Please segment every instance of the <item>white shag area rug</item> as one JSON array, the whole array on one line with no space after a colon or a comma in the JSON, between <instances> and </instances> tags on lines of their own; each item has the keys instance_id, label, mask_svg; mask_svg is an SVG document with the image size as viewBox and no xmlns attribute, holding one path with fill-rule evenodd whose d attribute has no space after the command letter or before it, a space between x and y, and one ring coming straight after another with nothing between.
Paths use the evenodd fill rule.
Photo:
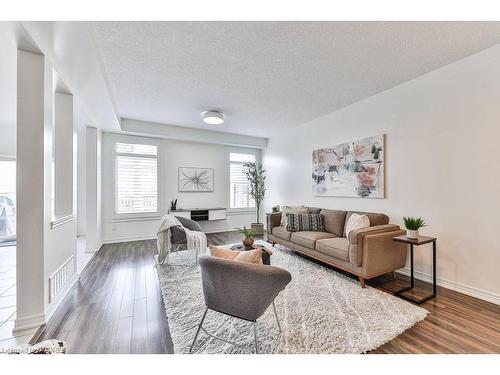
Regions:
<instances>
[{"instance_id":1,"label":"white shag area rug","mask_svg":"<svg viewBox=\"0 0 500 375\"><path fill-rule=\"evenodd\" d=\"M358 281L299 256L284 247L276 245L273 249L271 264L289 271L293 279L275 301L283 332L279 334L272 305L258 321L259 349L261 353L363 353L374 349L391 340L426 317L428 311L392 295L368 286L362 290ZM200 272L191 252L170 256L170 264L157 266L158 273L175 353L188 353L202 315L205 309ZM209 310L204 325L208 332L244 346L237 347L209 337L201 330L194 348L197 353L254 353L253 324ZM265 246L270 247L269 243L261 242Z\"/></svg>"}]
</instances>

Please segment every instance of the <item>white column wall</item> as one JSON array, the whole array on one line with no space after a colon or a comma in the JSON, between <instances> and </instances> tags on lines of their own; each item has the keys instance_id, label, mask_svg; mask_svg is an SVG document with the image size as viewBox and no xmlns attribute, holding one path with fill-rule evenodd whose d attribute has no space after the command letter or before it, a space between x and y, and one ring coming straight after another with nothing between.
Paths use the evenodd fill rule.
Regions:
<instances>
[{"instance_id":1,"label":"white column wall","mask_svg":"<svg viewBox=\"0 0 500 375\"><path fill-rule=\"evenodd\" d=\"M21 330L35 327L44 323L44 195L45 191L44 180L44 86L44 56L19 50L17 65L17 195L17 273L17 316L15 324L15 330Z\"/></svg>"},{"instance_id":2,"label":"white column wall","mask_svg":"<svg viewBox=\"0 0 500 375\"><path fill-rule=\"evenodd\" d=\"M100 130L92 127L87 127L86 132L86 180L85 184L86 188L86 200L85 204L86 208L86 252L94 252L100 249L102 243L101 226L101 148L102 134Z\"/></svg>"}]
</instances>

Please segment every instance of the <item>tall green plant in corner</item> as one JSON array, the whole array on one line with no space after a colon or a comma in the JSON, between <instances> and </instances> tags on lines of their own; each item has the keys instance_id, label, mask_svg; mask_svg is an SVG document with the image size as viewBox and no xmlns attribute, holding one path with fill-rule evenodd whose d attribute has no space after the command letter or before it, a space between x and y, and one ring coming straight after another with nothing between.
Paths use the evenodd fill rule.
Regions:
<instances>
[{"instance_id":1,"label":"tall green plant in corner","mask_svg":"<svg viewBox=\"0 0 500 375\"><path fill-rule=\"evenodd\" d=\"M248 162L243 165L246 169L245 173L249 183L250 187L250 194L255 201L256 207L256 223L252 223L252 228L258 232L262 233L263 226L260 222L260 207L265 195L266 188L265 187L265 171L261 163Z\"/></svg>"}]
</instances>

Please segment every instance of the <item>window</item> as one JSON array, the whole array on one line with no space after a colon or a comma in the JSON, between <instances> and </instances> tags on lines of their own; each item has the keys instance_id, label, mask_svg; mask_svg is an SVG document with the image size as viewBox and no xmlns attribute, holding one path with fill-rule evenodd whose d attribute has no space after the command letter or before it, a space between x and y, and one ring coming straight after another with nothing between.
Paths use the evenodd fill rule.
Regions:
<instances>
[{"instance_id":1,"label":"window","mask_svg":"<svg viewBox=\"0 0 500 375\"><path fill-rule=\"evenodd\" d=\"M245 174L246 169L243 165L248 162L255 162L256 158L254 154L232 153L229 154L230 164L230 208L234 209L255 208L255 201L250 195L250 187Z\"/></svg>"},{"instance_id":2,"label":"window","mask_svg":"<svg viewBox=\"0 0 500 375\"><path fill-rule=\"evenodd\" d=\"M153 145L126 143L121 143L117 142L115 149L116 154L115 165L116 176L115 197L115 210L117 214L155 213L158 212L158 207L157 146Z\"/></svg>"}]
</instances>

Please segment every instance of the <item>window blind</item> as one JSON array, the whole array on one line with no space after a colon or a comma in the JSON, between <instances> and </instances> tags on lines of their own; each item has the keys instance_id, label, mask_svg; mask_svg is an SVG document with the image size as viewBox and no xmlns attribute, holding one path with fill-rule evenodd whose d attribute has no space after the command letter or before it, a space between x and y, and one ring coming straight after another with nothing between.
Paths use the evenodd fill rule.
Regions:
<instances>
[{"instance_id":1,"label":"window blind","mask_svg":"<svg viewBox=\"0 0 500 375\"><path fill-rule=\"evenodd\" d=\"M255 155L251 154L230 153L230 208L255 208L255 201L250 195L250 187L245 173L247 169L244 165L247 162L255 162Z\"/></svg>"},{"instance_id":2,"label":"window blind","mask_svg":"<svg viewBox=\"0 0 500 375\"><path fill-rule=\"evenodd\" d=\"M116 146L116 214L123 214L146 213L153 213L158 211L157 155L157 147L153 145L148 145L121 143L117 143Z\"/></svg>"}]
</instances>

